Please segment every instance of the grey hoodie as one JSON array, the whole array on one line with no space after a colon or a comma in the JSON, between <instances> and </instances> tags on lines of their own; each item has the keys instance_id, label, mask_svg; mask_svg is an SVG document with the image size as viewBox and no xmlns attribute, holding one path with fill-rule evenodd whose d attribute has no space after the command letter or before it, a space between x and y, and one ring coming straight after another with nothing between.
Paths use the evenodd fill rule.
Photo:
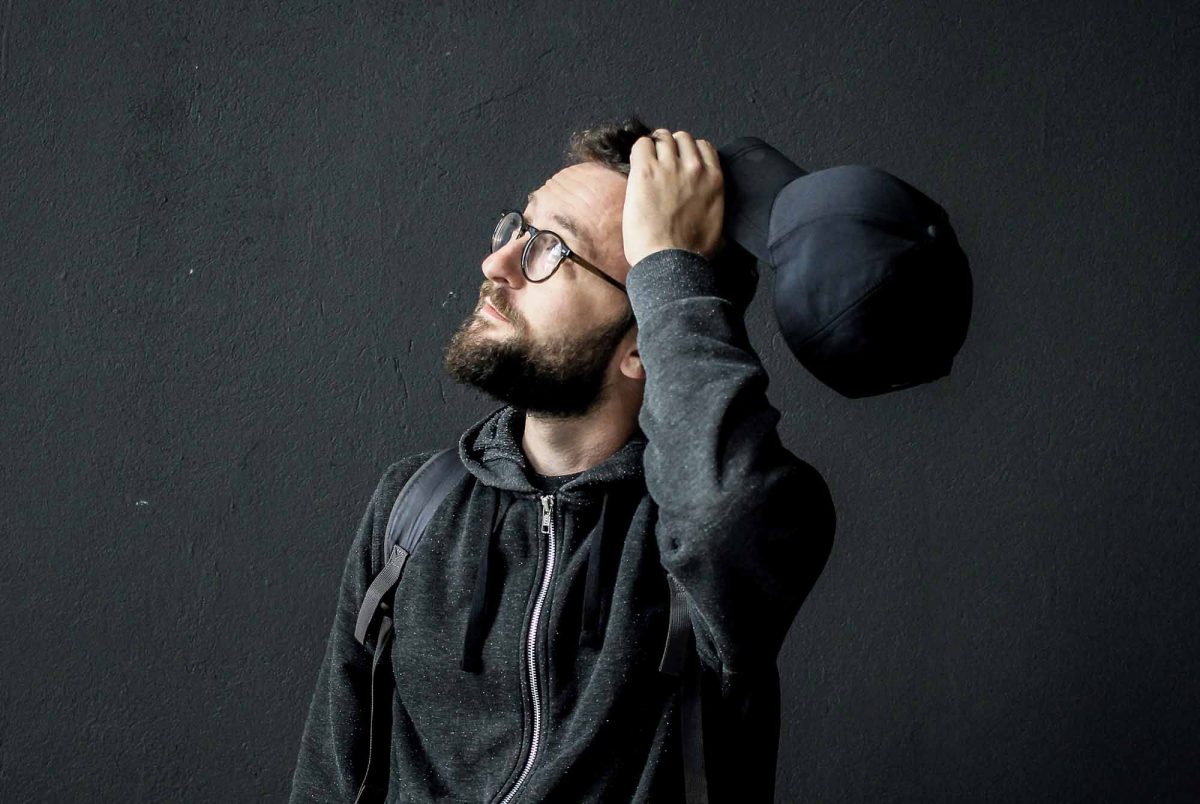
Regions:
<instances>
[{"instance_id":1,"label":"grey hoodie","mask_svg":"<svg viewBox=\"0 0 1200 804\"><path fill-rule=\"evenodd\" d=\"M525 415L511 406L500 407L463 433L457 449L469 473L440 506L395 590L389 791L370 800L390 802L682 802L684 781L680 737L680 679L658 670L668 629L671 574L688 595L703 674L705 751L710 802L773 802L779 727L779 681L775 662L785 635L828 558L836 523L831 495L819 472L781 445L776 428L780 413L767 400L768 377L749 343L742 316L756 280L688 251L669 248L635 264L627 281L646 378L638 431L615 453L549 494L533 486L521 443ZM394 462L384 471L349 549L333 622L300 745L290 802L354 802L367 757L371 654L354 640L355 619L365 590L382 565L382 542L391 506L406 480L436 449Z\"/></svg>"}]
</instances>

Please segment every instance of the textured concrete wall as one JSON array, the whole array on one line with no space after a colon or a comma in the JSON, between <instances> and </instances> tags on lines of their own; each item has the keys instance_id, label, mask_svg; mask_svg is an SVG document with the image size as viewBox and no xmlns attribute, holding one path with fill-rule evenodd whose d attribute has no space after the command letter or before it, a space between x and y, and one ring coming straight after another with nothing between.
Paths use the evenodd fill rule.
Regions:
<instances>
[{"instance_id":1,"label":"textured concrete wall","mask_svg":"<svg viewBox=\"0 0 1200 804\"><path fill-rule=\"evenodd\" d=\"M720 143L748 133L765 138L811 169L846 163L876 164L920 186L948 209L975 271L974 325L949 379L899 394L851 402L820 385L795 364L772 323L768 282L747 313L751 337L770 373L784 442L826 475L840 510L836 549L781 655L784 710L778 781L780 801L1181 801L1200 788L1197 544L1197 124L1200 15L1195 4L880 2L646 4L274 3L137 5L0 1L0 335L3 351L0 481L0 801L279 801L285 796L349 537L384 466L407 453L449 444L493 403L442 378L439 350L476 297L492 214L555 171L570 130L625 112Z\"/></svg>"}]
</instances>

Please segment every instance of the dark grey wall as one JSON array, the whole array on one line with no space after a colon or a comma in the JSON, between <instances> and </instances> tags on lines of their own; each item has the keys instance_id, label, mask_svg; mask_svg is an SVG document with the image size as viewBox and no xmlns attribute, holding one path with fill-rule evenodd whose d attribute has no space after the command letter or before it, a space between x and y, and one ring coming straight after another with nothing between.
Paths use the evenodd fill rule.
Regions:
<instances>
[{"instance_id":1,"label":"dark grey wall","mask_svg":"<svg viewBox=\"0 0 1200 804\"><path fill-rule=\"evenodd\" d=\"M780 801L1187 801L1199 788L1197 397L1197 125L1200 12L1195 4L878 2L535 5L316 2L216 8L176 2L141 5L0 2L0 336L2 340L0 800L7 801L280 801L285 796L348 542L381 470L404 454L449 444L494 403L442 379L439 351L476 296L491 214L556 171L570 130L625 112L720 143L748 133L768 139L811 170L849 162L878 165L920 186L948 209L976 275L974 324L949 379L903 393L851 402L820 385L795 364L772 323L768 282L748 312L751 337L769 371L785 444L825 474L840 510L836 549L781 655L784 704L778 783Z\"/></svg>"}]
</instances>

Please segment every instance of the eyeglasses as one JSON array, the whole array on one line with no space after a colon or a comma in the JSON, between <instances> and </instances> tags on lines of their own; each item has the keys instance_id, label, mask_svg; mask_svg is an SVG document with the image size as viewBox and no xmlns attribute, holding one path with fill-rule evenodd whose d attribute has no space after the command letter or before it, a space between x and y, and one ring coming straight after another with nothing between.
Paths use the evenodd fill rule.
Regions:
<instances>
[{"instance_id":1,"label":"eyeglasses","mask_svg":"<svg viewBox=\"0 0 1200 804\"><path fill-rule=\"evenodd\" d=\"M566 245L560 236L553 232L536 228L528 224L520 211L504 209L492 235L491 250L493 254L513 240L522 237L527 230L532 236L525 245L521 255L521 266L523 274L529 282L538 283L547 281L559 267L564 259L569 258L584 268L599 276L625 293L625 286L594 265L588 262Z\"/></svg>"}]
</instances>

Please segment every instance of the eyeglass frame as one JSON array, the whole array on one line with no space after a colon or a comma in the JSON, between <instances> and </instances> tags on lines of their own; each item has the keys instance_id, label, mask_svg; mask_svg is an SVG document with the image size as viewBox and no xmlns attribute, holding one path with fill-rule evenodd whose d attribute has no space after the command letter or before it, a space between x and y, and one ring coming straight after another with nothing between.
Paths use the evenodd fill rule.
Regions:
<instances>
[{"instance_id":1,"label":"eyeglass frame","mask_svg":"<svg viewBox=\"0 0 1200 804\"><path fill-rule=\"evenodd\" d=\"M515 213L519 216L521 228L509 242L518 239L528 231L532 235L523 247L520 261L522 273L526 280L532 283L540 283L550 280L566 259L571 259L584 268L596 274L628 295L625 285L614 279L602 270L585 259L571 248L563 237L556 232L534 227L526 220L521 210L511 209L502 209L501 215L494 228L490 246L494 245L497 232L504 219L511 213ZM555 265L545 277L537 280L530 278L527 267L528 254L532 244L538 235L543 234L554 235L562 245L563 252ZM497 249L493 247L491 253L495 253Z\"/></svg>"}]
</instances>

